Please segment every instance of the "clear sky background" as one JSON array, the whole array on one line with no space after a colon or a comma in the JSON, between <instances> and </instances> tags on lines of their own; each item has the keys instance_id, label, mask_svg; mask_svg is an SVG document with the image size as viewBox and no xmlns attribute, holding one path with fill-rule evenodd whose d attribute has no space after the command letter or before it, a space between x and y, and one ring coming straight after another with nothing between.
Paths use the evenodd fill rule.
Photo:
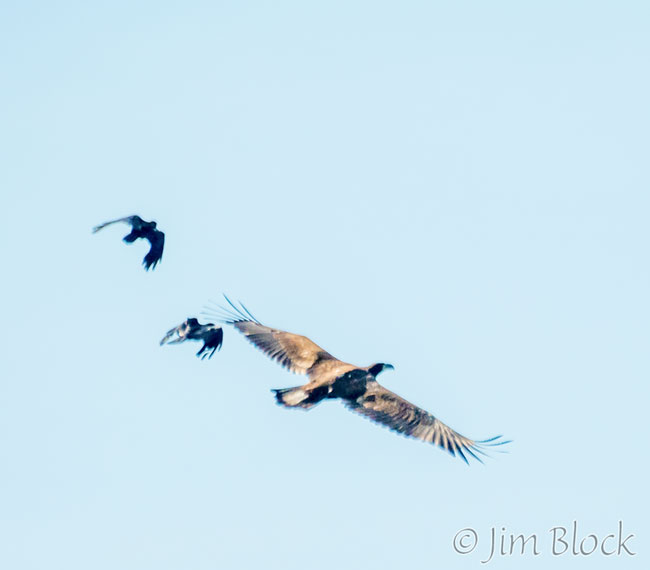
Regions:
<instances>
[{"instance_id":1,"label":"clear sky background","mask_svg":"<svg viewBox=\"0 0 650 570\"><path fill-rule=\"evenodd\" d=\"M650 10L646 2L7 2L0 7L0 166L2 270L0 389L0 568L70 570L456 568L646 568L648 557L649 254ZM223 292L243 301L264 324L307 335L339 358L364 366L378 360L396 365L380 381L469 437L512 437L509 453L469 466L431 446L397 436L329 401L307 413L279 408L269 390L302 382L269 360L232 330L226 330L224 349L208 362L193 357L200 345L157 346L164 333ZM637 557L552 557L549 529L575 520L582 535L615 533L620 519ZM164 259L148 274L139 266L148 244L122 245L125 225L90 234L96 223L134 213L157 221L167 237ZM504 557L484 566L491 527L539 536L541 555ZM474 527L481 540L473 553L462 557L451 548L456 531Z\"/></svg>"}]
</instances>

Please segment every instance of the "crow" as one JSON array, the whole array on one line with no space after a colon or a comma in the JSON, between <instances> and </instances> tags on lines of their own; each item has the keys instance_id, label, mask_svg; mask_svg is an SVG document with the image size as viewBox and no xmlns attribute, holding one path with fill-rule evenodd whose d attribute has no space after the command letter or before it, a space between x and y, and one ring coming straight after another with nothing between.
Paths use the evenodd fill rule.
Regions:
<instances>
[{"instance_id":1,"label":"crow","mask_svg":"<svg viewBox=\"0 0 650 570\"><path fill-rule=\"evenodd\" d=\"M131 243L140 238L148 239L151 246L149 251L143 259L143 265L146 270L153 269L159 263L162 258L164 243L164 233L157 229L156 221L148 222L136 215L134 215L102 223L93 228L93 234L107 226L115 223L122 222L130 224L132 228L130 233L123 238L123 242Z\"/></svg>"},{"instance_id":2,"label":"crow","mask_svg":"<svg viewBox=\"0 0 650 570\"><path fill-rule=\"evenodd\" d=\"M160 342L160 345L181 343L187 340L202 340L204 344L196 354L196 356L202 359L206 357L211 358L215 352L221 348L223 341L223 328L210 323L201 325L196 318L189 318L175 328L169 330ZM176 338L170 340L175 334Z\"/></svg>"}]
</instances>

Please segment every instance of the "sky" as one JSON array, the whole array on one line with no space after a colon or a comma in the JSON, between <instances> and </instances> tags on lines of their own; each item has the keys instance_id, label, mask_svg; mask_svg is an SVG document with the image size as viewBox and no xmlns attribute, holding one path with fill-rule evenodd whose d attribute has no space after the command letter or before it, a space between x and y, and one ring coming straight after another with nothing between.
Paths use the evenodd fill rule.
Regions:
<instances>
[{"instance_id":1,"label":"sky","mask_svg":"<svg viewBox=\"0 0 650 570\"><path fill-rule=\"evenodd\" d=\"M650 8L646 2L287 2L4 2L0 7L0 237L3 265L0 344L0 568L64 570L463 568L646 568L648 553L648 427L650 312L649 238ZM471 438L508 437L508 452L468 466L431 445L398 436L328 401L306 413L278 407L270 390L303 382L258 352L234 330L226 329L223 349L210 360L195 359L199 344L157 345L165 332L224 294L242 301L263 324L308 336L338 358L362 366L385 361L396 367L379 378L383 384ZM93 236L91 228L102 221L132 214L156 220L167 236L162 263L150 273L140 267L147 243L122 244L128 226L112 226ZM570 528L575 520L580 535L634 534L627 545L634 554L553 555L550 528ZM492 528L498 535L537 535L539 553L488 556ZM479 539L474 551L457 553L453 537L469 527Z\"/></svg>"}]
</instances>

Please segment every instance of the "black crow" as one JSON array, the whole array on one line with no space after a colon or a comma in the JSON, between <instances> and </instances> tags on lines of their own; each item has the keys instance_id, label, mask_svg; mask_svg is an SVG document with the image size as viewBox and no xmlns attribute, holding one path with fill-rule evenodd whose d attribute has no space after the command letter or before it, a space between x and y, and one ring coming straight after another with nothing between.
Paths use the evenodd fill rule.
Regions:
<instances>
[{"instance_id":1,"label":"black crow","mask_svg":"<svg viewBox=\"0 0 650 570\"><path fill-rule=\"evenodd\" d=\"M164 243L164 233L157 229L157 225L155 221L149 222L144 221L137 214L103 223L93 228L93 233L97 232L103 228L114 223L123 222L130 224L132 228L130 233L123 238L123 242L131 243L140 238L148 239L151 246L149 251L143 259L143 264L146 270L153 269L159 263L162 258Z\"/></svg>"},{"instance_id":2,"label":"black crow","mask_svg":"<svg viewBox=\"0 0 650 570\"><path fill-rule=\"evenodd\" d=\"M219 350L223 342L223 328L210 323L201 325L196 318L189 318L178 326L168 331L160 342L160 345L180 343L189 340L202 340L204 344L195 355L203 360L206 356L210 359L216 351ZM170 339L176 335L176 339L170 340Z\"/></svg>"}]
</instances>

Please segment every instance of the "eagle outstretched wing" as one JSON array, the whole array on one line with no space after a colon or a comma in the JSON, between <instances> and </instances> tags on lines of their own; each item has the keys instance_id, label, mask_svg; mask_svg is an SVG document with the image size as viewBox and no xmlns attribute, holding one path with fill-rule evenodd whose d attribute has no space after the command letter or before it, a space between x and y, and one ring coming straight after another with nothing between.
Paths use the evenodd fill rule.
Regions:
<instances>
[{"instance_id":1,"label":"eagle outstretched wing","mask_svg":"<svg viewBox=\"0 0 650 570\"><path fill-rule=\"evenodd\" d=\"M368 383L366 393L354 400L345 400L346 407L394 431L438 446L446 450L455 457L456 453L467 463L466 453L481 462L477 454L486 455L482 448L510 443L506 441L501 441L499 436L487 440L475 441L465 437L453 430L434 416L383 387L376 380Z\"/></svg>"},{"instance_id":2,"label":"eagle outstretched wing","mask_svg":"<svg viewBox=\"0 0 650 570\"><path fill-rule=\"evenodd\" d=\"M325 360L338 360L308 338L304 336L268 327L263 325L249 313L245 306L237 307L226 297L231 309L216 305L203 312L204 316L215 317L223 323L232 325L238 330L255 346L276 362L296 374L306 374L317 362Z\"/></svg>"}]
</instances>

